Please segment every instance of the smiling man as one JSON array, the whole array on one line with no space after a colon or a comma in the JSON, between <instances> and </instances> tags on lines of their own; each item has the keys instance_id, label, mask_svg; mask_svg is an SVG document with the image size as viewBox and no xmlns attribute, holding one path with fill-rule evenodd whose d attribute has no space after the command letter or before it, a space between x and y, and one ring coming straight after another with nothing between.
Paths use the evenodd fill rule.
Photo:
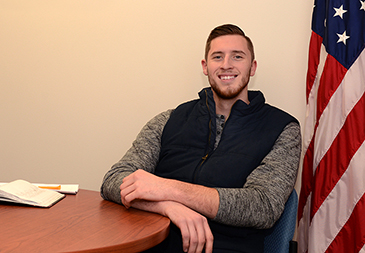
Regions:
<instances>
[{"instance_id":1,"label":"smiling man","mask_svg":"<svg viewBox=\"0 0 365 253\"><path fill-rule=\"evenodd\" d=\"M101 194L103 198L131 207L161 214L169 217L172 223L168 239L148 252L263 252L264 240L266 234L280 216L284 208L285 203L293 189L296 179L301 149L300 127L296 119L282 110L266 104L263 94L259 91L248 91L249 78L254 75L257 67L252 42L238 26L228 24L217 27L211 31L206 44L205 57L202 61L203 73L207 75L211 87L203 89L199 94L200 98L181 104L176 108L159 114L147 123L123 158L106 173L101 188Z\"/></svg>"}]
</instances>

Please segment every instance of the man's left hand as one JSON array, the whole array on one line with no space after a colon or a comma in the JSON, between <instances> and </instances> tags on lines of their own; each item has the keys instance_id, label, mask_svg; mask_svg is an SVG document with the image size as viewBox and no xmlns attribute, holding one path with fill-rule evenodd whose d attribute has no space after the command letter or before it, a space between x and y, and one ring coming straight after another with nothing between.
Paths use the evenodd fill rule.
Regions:
<instances>
[{"instance_id":1,"label":"man's left hand","mask_svg":"<svg viewBox=\"0 0 365 253\"><path fill-rule=\"evenodd\" d=\"M123 205L127 208L131 207L131 202L135 200L140 199L151 201L161 201L168 200L167 198L169 185L168 180L154 175L150 173L143 170L138 170L123 179L123 182L120 187L121 191L121 198Z\"/></svg>"}]
</instances>

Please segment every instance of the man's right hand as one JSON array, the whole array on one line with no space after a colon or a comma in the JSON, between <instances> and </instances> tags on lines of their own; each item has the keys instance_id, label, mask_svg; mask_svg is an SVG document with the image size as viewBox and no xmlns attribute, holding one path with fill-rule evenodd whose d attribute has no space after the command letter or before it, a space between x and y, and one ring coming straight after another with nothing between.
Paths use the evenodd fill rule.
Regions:
<instances>
[{"instance_id":1,"label":"man's right hand","mask_svg":"<svg viewBox=\"0 0 365 253\"><path fill-rule=\"evenodd\" d=\"M211 253L213 248L213 235L208 224L207 218L202 215L183 205L179 203L168 201L170 202L165 202L166 206L165 210L165 214L180 230L182 235L183 247L184 252L195 253L201 253L204 248L206 253Z\"/></svg>"},{"instance_id":2,"label":"man's right hand","mask_svg":"<svg viewBox=\"0 0 365 253\"><path fill-rule=\"evenodd\" d=\"M212 253L213 247L213 235L211 231L206 217L183 205L177 202L171 201L162 201L156 202L152 201L136 200L131 203L132 207L143 210L158 213L167 217L180 229L182 236L183 245L182 245L184 252L195 253L201 253L205 248L205 253Z\"/></svg>"}]
</instances>

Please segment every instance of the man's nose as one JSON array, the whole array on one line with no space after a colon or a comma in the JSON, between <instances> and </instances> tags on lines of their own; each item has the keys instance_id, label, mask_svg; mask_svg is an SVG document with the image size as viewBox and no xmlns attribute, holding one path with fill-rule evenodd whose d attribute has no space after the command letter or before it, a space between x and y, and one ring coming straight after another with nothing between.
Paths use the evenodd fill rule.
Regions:
<instances>
[{"instance_id":1,"label":"man's nose","mask_svg":"<svg viewBox=\"0 0 365 253\"><path fill-rule=\"evenodd\" d=\"M230 57L225 57L223 61L222 62L221 68L224 69L228 69L232 68L232 62Z\"/></svg>"}]
</instances>

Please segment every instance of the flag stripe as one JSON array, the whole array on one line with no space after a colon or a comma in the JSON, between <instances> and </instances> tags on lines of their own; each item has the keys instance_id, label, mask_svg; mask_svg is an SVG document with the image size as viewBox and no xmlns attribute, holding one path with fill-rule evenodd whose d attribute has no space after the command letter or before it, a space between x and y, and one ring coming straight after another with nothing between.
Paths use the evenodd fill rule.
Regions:
<instances>
[{"instance_id":1,"label":"flag stripe","mask_svg":"<svg viewBox=\"0 0 365 253\"><path fill-rule=\"evenodd\" d=\"M298 206L298 220L300 221L303 217L306 208L308 208L308 199L310 194L312 190L312 184L314 176L313 175L313 169L312 165L313 155L314 139L312 139L312 141L309 146L307 150L303 159L303 168L307 169L303 169L302 174L302 182Z\"/></svg>"},{"instance_id":2,"label":"flag stripe","mask_svg":"<svg viewBox=\"0 0 365 253\"><path fill-rule=\"evenodd\" d=\"M328 150L331 144L343 123L346 116L337 111L340 104L343 97L344 84L339 90L338 88L345 74L344 69L337 61L335 62L332 56L328 55L322 76L318 92L322 95L317 97L317 127L315 135L314 152L313 169L316 169L320 161ZM344 74L338 75L332 75L331 69L335 69L336 71L340 71ZM325 90L330 90L331 97L326 94ZM332 91L335 87L336 91ZM339 114L342 118L338 118ZM332 127L329 128L329 123ZM331 65L331 68L327 68Z\"/></svg>"},{"instance_id":3,"label":"flag stripe","mask_svg":"<svg viewBox=\"0 0 365 253\"><path fill-rule=\"evenodd\" d=\"M324 252L332 242L341 229L342 226L345 225L351 214L356 204L363 195L365 191L365 170L362 169L363 163L365 159L365 143L363 143L352 159L346 171L339 182L338 182L314 217L310 225L309 232L309 239L310 243L308 247L308 252ZM328 252L342 252L337 250Z\"/></svg>"},{"instance_id":4,"label":"flag stripe","mask_svg":"<svg viewBox=\"0 0 365 253\"><path fill-rule=\"evenodd\" d=\"M322 42L323 40L321 36L312 31L312 33L310 41L310 46L308 60L307 84L306 94L307 98L307 102L314 83L316 78L318 66L320 62L320 55Z\"/></svg>"},{"instance_id":5,"label":"flag stripe","mask_svg":"<svg viewBox=\"0 0 365 253\"><path fill-rule=\"evenodd\" d=\"M365 243L364 245L360 251L358 252L361 253L365 253Z\"/></svg>"},{"instance_id":6,"label":"flag stripe","mask_svg":"<svg viewBox=\"0 0 365 253\"><path fill-rule=\"evenodd\" d=\"M365 195L363 195L360 200L355 207L349 219L336 237L326 251L333 252L359 252L362 248L364 244L365 238L365 227L358 224L365 224Z\"/></svg>"},{"instance_id":7,"label":"flag stripe","mask_svg":"<svg viewBox=\"0 0 365 253\"><path fill-rule=\"evenodd\" d=\"M347 69L340 64L334 57L328 54L324 68L321 78L319 87L317 93L321 95L317 97L317 118L318 120L321 116L333 94L337 89L344 77L347 71Z\"/></svg>"},{"instance_id":8,"label":"flag stripe","mask_svg":"<svg viewBox=\"0 0 365 253\"><path fill-rule=\"evenodd\" d=\"M298 231L297 235L298 245L298 252L307 252L308 248L308 241L309 234L310 220L309 218L310 214L311 192L310 192L307 198L307 202L306 202L302 211L302 217L299 219L298 217Z\"/></svg>"}]
</instances>

